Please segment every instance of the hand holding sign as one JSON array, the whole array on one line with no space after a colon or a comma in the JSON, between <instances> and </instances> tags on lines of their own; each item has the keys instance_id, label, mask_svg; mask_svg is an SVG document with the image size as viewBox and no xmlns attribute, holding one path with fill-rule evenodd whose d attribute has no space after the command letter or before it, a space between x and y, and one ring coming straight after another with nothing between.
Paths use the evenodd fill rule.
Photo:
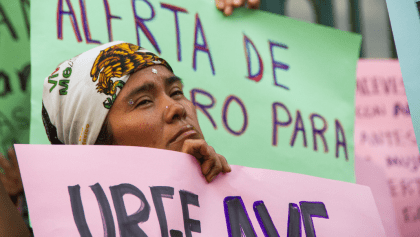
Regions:
<instances>
[{"instance_id":1,"label":"hand holding sign","mask_svg":"<svg viewBox=\"0 0 420 237\"><path fill-rule=\"evenodd\" d=\"M213 147L209 146L203 139L195 140L189 139L184 142L184 144L182 148L182 152L192 155L197 158L201 165L201 170L207 181L207 182L211 182L220 172L226 173L227 172L231 172L231 169L227 162L226 158L221 155L216 153Z\"/></svg>"},{"instance_id":2,"label":"hand holding sign","mask_svg":"<svg viewBox=\"0 0 420 237\"><path fill-rule=\"evenodd\" d=\"M6 191L11 198L16 197L22 193L23 191L23 187L19 169L16 157L16 154L13 148L8 149L8 159L2 154L0 154L0 166L4 171L5 172L0 174L0 179L4 186Z\"/></svg>"},{"instance_id":3,"label":"hand holding sign","mask_svg":"<svg viewBox=\"0 0 420 237\"><path fill-rule=\"evenodd\" d=\"M243 6L246 4L249 9L258 9L258 8L260 4L260 0L216 0L216 7L221 11L227 16L231 15L233 11L233 9L238 7Z\"/></svg>"},{"instance_id":4,"label":"hand holding sign","mask_svg":"<svg viewBox=\"0 0 420 237\"><path fill-rule=\"evenodd\" d=\"M9 197L6 192L5 188L0 182L0 236L11 236L26 237L31 236L28 229L25 224L25 223L16 208L11 201Z\"/></svg>"}]
</instances>

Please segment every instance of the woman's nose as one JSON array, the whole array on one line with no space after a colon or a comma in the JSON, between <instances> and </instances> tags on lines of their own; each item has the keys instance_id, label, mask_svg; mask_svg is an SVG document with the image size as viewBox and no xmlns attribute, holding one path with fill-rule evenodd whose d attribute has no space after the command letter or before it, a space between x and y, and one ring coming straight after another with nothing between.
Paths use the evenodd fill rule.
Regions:
<instances>
[{"instance_id":1,"label":"woman's nose","mask_svg":"<svg viewBox=\"0 0 420 237\"><path fill-rule=\"evenodd\" d=\"M172 123L177 120L185 119L186 117L186 111L185 107L181 104L177 102L173 102L173 103L166 105L166 107L164 109L164 117L166 123Z\"/></svg>"}]
</instances>

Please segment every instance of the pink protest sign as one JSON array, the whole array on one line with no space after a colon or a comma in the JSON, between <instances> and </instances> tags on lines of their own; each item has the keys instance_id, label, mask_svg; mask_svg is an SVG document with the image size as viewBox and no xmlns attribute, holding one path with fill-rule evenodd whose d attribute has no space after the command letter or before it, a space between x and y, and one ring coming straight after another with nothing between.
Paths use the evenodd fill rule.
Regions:
<instances>
[{"instance_id":1,"label":"pink protest sign","mask_svg":"<svg viewBox=\"0 0 420 237\"><path fill-rule=\"evenodd\" d=\"M232 166L232 173L218 176L211 184L207 184L201 173L199 165L193 157L182 153L141 147L99 146L16 145L16 148L35 236L187 236L280 236L386 236L369 187L350 183L285 172L236 166Z\"/></svg>"},{"instance_id":2,"label":"pink protest sign","mask_svg":"<svg viewBox=\"0 0 420 237\"><path fill-rule=\"evenodd\" d=\"M355 137L355 167L357 184L370 185L387 234L387 236L417 236L420 231L420 159L403 83L398 60L359 60L357 75Z\"/></svg>"}]
</instances>

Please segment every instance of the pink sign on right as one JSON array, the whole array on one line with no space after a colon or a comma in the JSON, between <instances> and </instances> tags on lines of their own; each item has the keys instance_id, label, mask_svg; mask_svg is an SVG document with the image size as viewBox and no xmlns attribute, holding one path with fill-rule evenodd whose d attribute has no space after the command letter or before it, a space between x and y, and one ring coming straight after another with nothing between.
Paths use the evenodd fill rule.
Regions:
<instances>
[{"instance_id":1,"label":"pink sign on right","mask_svg":"<svg viewBox=\"0 0 420 237\"><path fill-rule=\"evenodd\" d=\"M355 169L357 183L371 187L387 236L402 236L406 237L420 236L420 158L412 123L404 86L399 64L397 60L359 60L357 75L355 133Z\"/></svg>"}]
</instances>

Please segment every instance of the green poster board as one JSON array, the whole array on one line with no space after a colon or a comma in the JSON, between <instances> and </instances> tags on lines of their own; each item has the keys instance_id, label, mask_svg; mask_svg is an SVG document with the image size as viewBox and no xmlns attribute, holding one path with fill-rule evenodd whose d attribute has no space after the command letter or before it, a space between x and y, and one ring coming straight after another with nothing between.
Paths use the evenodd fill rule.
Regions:
<instances>
[{"instance_id":1,"label":"green poster board","mask_svg":"<svg viewBox=\"0 0 420 237\"><path fill-rule=\"evenodd\" d=\"M29 1L1 1L0 4L0 153L5 154L10 147L16 143L29 143L30 110L30 52L29 29Z\"/></svg>"},{"instance_id":2,"label":"green poster board","mask_svg":"<svg viewBox=\"0 0 420 237\"><path fill-rule=\"evenodd\" d=\"M185 86L184 91L197 106L200 124L207 141L232 164L286 171L351 182L355 182L353 143L355 74L361 39L358 35L291 19L273 14L245 9L237 9L231 17L225 17L216 9L213 1L201 0L167 0L163 2L152 0L93 0L89 1L75 0L34 0L32 6L31 36L32 86L31 144L48 144L41 118L41 102L44 79L53 72L59 63L102 43L121 40L137 44L159 54L171 64L175 73L183 79Z\"/></svg>"}]
</instances>

